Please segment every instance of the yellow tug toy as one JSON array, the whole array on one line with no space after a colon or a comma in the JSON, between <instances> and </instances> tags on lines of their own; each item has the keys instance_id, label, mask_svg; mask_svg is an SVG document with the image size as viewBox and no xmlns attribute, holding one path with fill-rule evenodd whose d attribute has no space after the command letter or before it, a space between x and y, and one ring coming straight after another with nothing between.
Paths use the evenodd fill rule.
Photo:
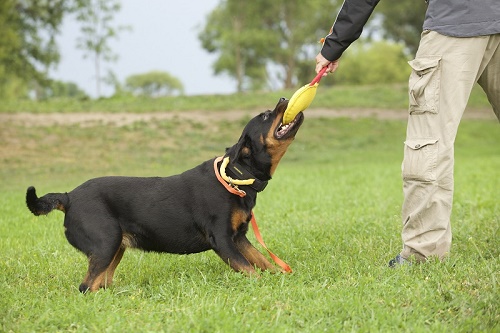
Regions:
<instances>
[{"instance_id":1,"label":"yellow tug toy","mask_svg":"<svg viewBox=\"0 0 500 333\"><path fill-rule=\"evenodd\" d=\"M328 67L324 67L310 83L302 87L295 92L290 99L286 110L283 117L283 124L285 125L293 121L298 113L305 110L310 105L316 94L316 90L323 75Z\"/></svg>"}]
</instances>

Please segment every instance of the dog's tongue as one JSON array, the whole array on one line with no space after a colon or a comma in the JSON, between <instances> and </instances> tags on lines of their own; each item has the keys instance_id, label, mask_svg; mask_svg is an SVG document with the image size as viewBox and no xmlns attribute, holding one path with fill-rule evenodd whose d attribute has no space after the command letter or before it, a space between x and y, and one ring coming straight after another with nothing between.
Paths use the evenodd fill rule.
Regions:
<instances>
[{"instance_id":1,"label":"dog's tongue","mask_svg":"<svg viewBox=\"0 0 500 333\"><path fill-rule=\"evenodd\" d=\"M276 133L277 137L280 138L287 134L294 126L296 123L298 114L296 115L294 119L290 122L286 124L282 123L282 124L278 129Z\"/></svg>"}]
</instances>

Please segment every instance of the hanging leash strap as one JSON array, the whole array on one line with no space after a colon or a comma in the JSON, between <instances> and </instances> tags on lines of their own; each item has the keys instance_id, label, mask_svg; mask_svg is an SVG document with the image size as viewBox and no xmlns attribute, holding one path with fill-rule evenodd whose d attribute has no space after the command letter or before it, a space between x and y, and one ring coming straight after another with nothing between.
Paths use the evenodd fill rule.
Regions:
<instances>
[{"instance_id":1,"label":"hanging leash strap","mask_svg":"<svg viewBox=\"0 0 500 333\"><path fill-rule=\"evenodd\" d=\"M257 223L254 215L252 211L251 214L251 222L257 241L264 247L276 264L280 266L284 271L288 273L292 273L292 271L291 267L269 250L263 240L257 225Z\"/></svg>"},{"instance_id":2,"label":"hanging leash strap","mask_svg":"<svg viewBox=\"0 0 500 333\"><path fill-rule=\"evenodd\" d=\"M214 161L214 171L217 178L221 184L225 187L227 191L240 197L246 196L246 192L238 188L239 187L233 183L236 182L247 182L243 181L234 180L226 176L225 169L229 162L229 158L217 157ZM251 222L254 233L257 240L266 250L274 261L278 265L287 273L291 273L292 271L291 267L278 257L272 252L268 249L261 235L254 215L252 210L251 215ZM220 169L218 169L217 165L220 161L224 161L221 165Z\"/></svg>"}]
</instances>

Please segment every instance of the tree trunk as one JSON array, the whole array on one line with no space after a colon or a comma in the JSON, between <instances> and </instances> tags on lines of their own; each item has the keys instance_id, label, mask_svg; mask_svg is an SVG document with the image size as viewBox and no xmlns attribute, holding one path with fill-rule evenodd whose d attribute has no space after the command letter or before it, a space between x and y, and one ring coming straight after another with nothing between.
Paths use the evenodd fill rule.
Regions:
<instances>
[{"instance_id":1,"label":"tree trunk","mask_svg":"<svg viewBox=\"0 0 500 333\"><path fill-rule=\"evenodd\" d=\"M244 67L241 44L239 41L236 41L235 46L235 59L237 87L237 92L243 92L243 87L244 71L245 73ZM235 32L239 33L241 30L241 22L237 15L233 20L232 24Z\"/></svg>"},{"instance_id":2,"label":"tree trunk","mask_svg":"<svg viewBox=\"0 0 500 333\"><path fill-rule=\"evenodd\" d=\"M98 53L96 53L95 58L95 66L96 84L96 92L97 96L95 97L99 98L101 97L100 82L100 54Z\"/></svg>"},{"instance_id":3,"label":"tree trunk","mask_svg":"<svg viewBox=\"0 0 500 333\"><path fill-rule=\"evenodd\" d=\"M293 56L290 56L288 59L286 68L285 69L286 73L285 74L284 89L289 89L293 88L293 74L295 70L295 60Z\"/></svg>"}]
</instances>

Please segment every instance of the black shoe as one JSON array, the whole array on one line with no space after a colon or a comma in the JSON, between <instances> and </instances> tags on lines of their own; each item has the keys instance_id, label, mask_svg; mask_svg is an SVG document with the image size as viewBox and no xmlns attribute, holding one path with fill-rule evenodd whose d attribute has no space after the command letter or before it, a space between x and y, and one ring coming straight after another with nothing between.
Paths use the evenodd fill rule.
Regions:
<instances>
[{"instance_id":1,"label":"black shoe","mask_svg":"<svg viewBox=\"0 0 500 333\"><path fill-rule=\"evenodd\" d=\"M411 262L405 259L399 254L397 256L389 261L389 266L390 268L394 268L400 265L405 265L403 264L410 265L411 265Z\"/></svg>"}]
</instances>

